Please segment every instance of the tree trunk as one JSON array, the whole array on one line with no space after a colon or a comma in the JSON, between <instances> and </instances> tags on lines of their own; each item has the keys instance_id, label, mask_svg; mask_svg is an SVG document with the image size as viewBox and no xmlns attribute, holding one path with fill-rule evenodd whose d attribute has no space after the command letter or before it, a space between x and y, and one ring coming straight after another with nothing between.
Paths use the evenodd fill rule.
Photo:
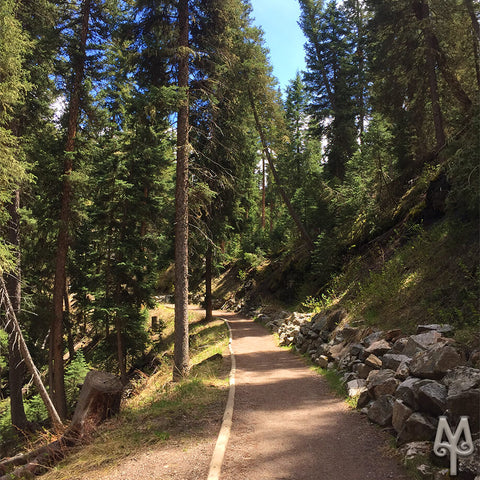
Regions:
<instances>
[{"instance_id":1,"label":"tree trunk","mask_svg":"<svg viewBox=\"0 0 480 480\"><path fill-rule=\"evenodd\" d=\"M426 45L425 54L425 60L432 106L433 121L435 130L436 144L436 151L444 145L446 140L445 136L443 116L440 105L440 100L438 92L438 86L436 70L435 47L435 40L430 27L421 26ZM430 14L428 3L423 0L415 0L413 3L413 9L418 20L424 25L429 18Z\"/></svg>"},{"instance_id":2,"label":"tree trunk","mask_svg":"<svg viewBox=\"0 0 480 480\"><path fill-rule=\"evenodd\" d=\"M262 197L261 222L262 230L266 229L265 228L266 216L266 210L265 212L266 206L266 172L265 157L266 156L262 155Z\"/></svg>"},{"instance_id":3,"label":"tree trunk","mask_svg":"<svg viewBox=\"0 0 480 480\"><path fill-rule=\"evenodd\" d=\"M206 253L205 280L205 307L206 315L205 322L211 322L213 318L212 284L212 273L213 251L213 246L209 243Z\"/></svg>"},{"instance_id":4,"label":"tree trunk","mask_svg":"<svg viewBox=\"0 0 480 480\"><path fill-rule=\"evenodd\" d=\"M117 357L119 366L120 376L121 381L123 385L127 385L128 381L126 369L126 364L125 351L122 327L122 323L117 312L115 319L116 334L117 344Z\"/></svg>"},{"instance_id":5,"label":"tree trunk","mask_svg":"<svg viewBox=\"0 0 480 480\"><path fill-rule=\"evenodd\" d=\"M65 418L67 413L64 380L63 349L63 298L66 279L66 264L70 240L69 235L69 228L71 213L72 189L70 177L73 170L73 153L75 149L75 142L80 106L80 91L84 75L86 56L86 46L89 24L91 0L84 0L82 11L82 24L78 60L74 68L74 78L69 105L69 111L66 143L64 161L64 171L61 208L56 256L55 274L53 294L53 307L54 313L50 330L50 375L51 381L50 388L53 400L61 418Z\"/></svg>"},{"instance_id":6,"label":"tree trunk","mask_svg":"<svg viewBox=\"0 0 480 480\"><path fill-rule=\"evenodd\" d=\"M6 330L8 337L9 387L10 396L11 422L14 427L19 431L24 431L27 426L27 420L24 407L22 391L25 368L16 337L15 331L12 324L8 322ZM10 218L8 224L8 241L15 249L16 269L8 275L6 281L8 293L11 301L13 310L17 318L21 308L21 273L20 240L19 223L20 191L16 190L12 202L8 207Z\"/></svg>"},{"instance_id":7,"label":"tree trunk","mask_svg":"<svg viewBox=\"0 0 480 480\"><path fill-rule=\"evenodd\" d=\"M312 240L300 218L294 209L280 182L280 180L272 159L270 153L262 127L260 123L254 100L253 95L249 89L248 93L252 110L253 112L256 125L262 144L263 149L266 157L276 185L281 196L288 210L298 229L301 236L310 250L313 250L314 245Z\"/></svg>"},{"instance_id":8,"label":"tree trunk","mask_svg":"<svg viewBox=\"0 0 480 480\"><path fill-rule=\"evenodd\" d=\"M64 294L64 306L65 308L64 321L67 333L67 343L69 354L69 358L71 362L75 355L74 339L73 339L71 315L71 306L70 302L68 284L68 279L65 283Z\"/></svg>"},{"instance_id":9,"label":"tree trunk","mask_svg":"<svg viewBox=\"0 0 480 480\"><path fill-rule=\"evenodd\" d=\"M0 271L0 304L4 305L6 314L5 329L12 328L18 346L27 368L33 377L33 380L45 405L51 419L54 428L58 433L63 432L64 428L62 421L58 413L43 384L40 374L35 365L32 359L25 341L13 307L10 299L3 275Z\"/></svg>"},{"instance_id":10,"label":"tree trunk","mask_svg":"<svg viewBox=\"0 0 480 480\"><path fill-rule=\"evenodd\" d=\"M188 316L188 195L189 115L188 89L189 71L188 39L189 35L189 11L188 0L179 0L178 7L179 36L178 43L178 87L185 92L185 97L182 101L178 111L177 132L177 154L175 208L175 335L173 380L177 381L188 375L189 369L189 339Z\"/></svg>"},{"instance_id":11,"label":"tree trunk","mask_svg":"<svg viewBox=\"0 0 480 480\"><path fill-rule=\"evenodd\" d=\"M472 27L477 39L477 41L480 41L480 27L478 19L475 12L474 7L473 0L464 0L464 3L466 7L472 22Z\"/></svg>"}]
</instances>

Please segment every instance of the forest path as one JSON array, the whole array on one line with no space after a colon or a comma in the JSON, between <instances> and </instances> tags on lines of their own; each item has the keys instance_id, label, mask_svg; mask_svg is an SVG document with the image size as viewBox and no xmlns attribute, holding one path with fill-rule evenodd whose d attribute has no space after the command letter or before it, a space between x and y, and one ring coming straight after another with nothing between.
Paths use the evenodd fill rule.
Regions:
<instances>
[{"instance_id":1,"label":"forest path","mask_svg":"<svg viewBox=\"0 0 480 480\"><path fill-rule=\"evenodd\" d=\"M229 312L214 312L229 322L233 338L232 345L236 360L236 389L232 428L219 480L383 480L388 479L403 480L409 478L395 460L387 455L387 435L373 426L357 412L350 410L344 402L332 394L324 378L316 374L304 364L302 360L290 352L275 345L273 337L265 328L249 319Z\"/></svg>"}]
</instances>

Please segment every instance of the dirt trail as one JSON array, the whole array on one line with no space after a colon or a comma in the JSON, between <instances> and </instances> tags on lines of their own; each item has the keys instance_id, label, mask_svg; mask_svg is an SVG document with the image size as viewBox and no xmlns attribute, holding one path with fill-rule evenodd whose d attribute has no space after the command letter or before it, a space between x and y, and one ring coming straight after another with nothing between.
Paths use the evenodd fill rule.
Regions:
<instances>
[{"instance_id":1,"label":"dirt trail","mask_svg":"<svg viewBox=\"0 0 480 480\"><path fill-rule=\"evenodd\" d=\"M272 337L265 328L238 315L222 312L217 313L230 322L237 367L235 404L231 434L227 448L220 480L383 480L388 479L403 480L408 478L395 459L388 457L386 453L387 435L371 425L357 412L349 410L345 403L332 395L325 380L313 372L297 357L275 345Z\"/></svg>"}]
</instances>

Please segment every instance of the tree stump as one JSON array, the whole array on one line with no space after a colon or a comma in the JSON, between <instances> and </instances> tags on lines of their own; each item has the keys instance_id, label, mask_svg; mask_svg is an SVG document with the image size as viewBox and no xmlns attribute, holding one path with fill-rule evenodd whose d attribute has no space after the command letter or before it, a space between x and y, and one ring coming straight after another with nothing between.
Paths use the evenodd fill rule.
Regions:
<instances>
[{"instance_id":1,"label":"tree stump","mask_svg":"<svg viewBox=\"0 0 480 480\"><path fill-rule=\"evenodd\" d=\"M120 405L123 386L119 378L112 374L98 371L92 371L87 374L81 390L74 414L68 431L77 433L81 436L87 434L106 419L118 413L120 409Z\"/></svg>"}]
</instances>

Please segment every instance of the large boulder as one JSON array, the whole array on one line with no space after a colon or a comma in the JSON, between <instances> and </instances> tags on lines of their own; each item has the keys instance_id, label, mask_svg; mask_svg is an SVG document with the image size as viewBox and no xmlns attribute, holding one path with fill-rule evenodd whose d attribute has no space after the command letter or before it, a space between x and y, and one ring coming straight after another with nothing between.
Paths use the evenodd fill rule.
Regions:
<instances>
[{"instance_id":1,"label":"large boulder","mask_svg":"<svg viewBox=\"0 0 480 480\"><path fill-rule=\"evenodd\" d=\"M383 339L381 339L374 342L368 347L366 348L366 352L370 354L372 354L378 357L379 357L383 355L388 352L391 348L391 347L390 343Z\"/></svg>"},{"instance_id":2,"label":"large boulder","mask_svg":"<svg viewBox=\"0 0 480 480\"><path fill-rule=\"evenodd\" d=\"M466 366L458 366L447 374L442 381L448 388L448 395L452 396L462 392L480 387L480 370L478 369Z\"/></svg>"},{"instance_id":3,"label":"large boulder","mask_svg":"<svg viewBox=\"0 0 480 480\"><path fill-rule=\"evenodd\" d=\"M410 336L407 340L402 352L405 355L413 357L416 353L424 351L428 349L434 345L445 340L440 333L434 331L430 331L424 333Z\"/></svg>"},{"instance_id":4,"label":"large boulder","mask_svg":"<svg viewBox=\"0 0 480 480\"><path fill-rule=\"evenodd\" d=\"M365 363L366 365L375 369L380 369L382 366L382 361L380 358L373 354L371 354L365 359Z\"/></svg>"},{"instance_id":5,"label":"large boulder","mask_svg":"<svg viewBox=\"0 0 480 480\"><path fill-rule=\"evenodd\" d=\"M398 443L401 444L417 441L433 441L436 433L436 426L438 422L435 418L419 412L415 412L406 420L402 429L399 433L397 439Z\"/></svg>"},{"instance_id":6,"label":"large boulder","mask_svg":"<svg viewBox=\"0 0 480 480\"><path fill-rule=\"evenodd\" d=\"M430 324L426 325L418 325L416 334L427 333L425 332L435 331L441 334L447 335L453 333L454 330L452 326L447 324Z\"/></svg>"},{"instance_id":7,"label":"large boulder","mask_svg":"<svg viewBox=\"0 0 480 480\"><path fill-rule=\"evenodd\" d=\"M347 382L346 386L348 395L350 397L356 397L358 396L363 392L367 390L366 385L366 380L360 379L355 379Z\"/></svg>"},{"instance_id":8,"label":"large boulder","mask_svg":"<svg viewBox=\"0 0 480 480\"><path fill-rule=\"evenodd\" d=\"M448 371L453 369L462 364L463 360L462 357L457 350L452 347L447 345L437 344L428 349L428 350L417 353L413 358L409 366L412 375L422 378L439 379L445 376Z\"/></svg>"},{"instance_id":9,"label":"large boulder","mask_svg":"<svg viewBox=\"0 0 480 480\"><path fill-rule=\"evenodd\" d=\"M440 415L445 412L447 405L447 387L440 383L432 380L419 386L417 392L416 399L421 410L436 415Z\"/></svg>"},{"instance_id":10,"label":"large boulder","mask_svg":"<svg viewBox=\"0 0 480 480\"><path fill-rule=\"evenodd\" d=\"M383 355L382 360L382 368L384 368L393 370L397 370L400 364L404 363L408 365L411 361L411 358L405 355L392 353L388 353Z\"/></svg>"},{"instance_id":11,"label":"large boulder","mask_svg":"<svg viewBox=\"0 0 480 480\"><path fill-rule=\"evenodd\" d=\"M373 402L368 411L367 415L370 421L384 427L390 425L392 420L393 410L393 405L395 400L393 396L389 395L384 395L379 398Z\"/></svg>"},{"instance_id":12,"label":"large boulder","mask_svg":"<svg viewBox=\"0 0 480 480\"><path fill-rule=\"evenodd\" d=\"M401 400L396 399L393 405L392 418L392 426L398 434L403 428L407 420L413 412L413 410Z\"/></svg>"},{"instance_id":13,"label":"large boulder","mask_svg":"<svg viewBox=\"0 0 480 480\"><path fill-rule=\"evenodd\" d=\"M452 424L457 424L461 416L468 416L469 420L469 423L472 434L476 434L480 432L480 389L475 389L469 390L453 395L448 395L447 400L448 415Z\"/></svg>"},{"instance_id":14,"label":"large boulder","mask_svg":"<svg viewBox=\"0 0 480 480\"><path fill-rule=\"evenodd\" d=\"M372 397L377 399L384 395L393 395L395 392L400 382L395 377L395 372L391 370L379 370L377 371L372 371L369 375L367 379L366 386L369 392Z\"/></svg>"},{"instance_id":15,"label":"large boulder","mask_svg":"<svg viewBox=\"0 0 480 480\"><path fill-rule=\"evenodd\" d=\"M419 407L416 398L416 386L421 380L415 377L409 377L399 384L394 394L397 399L401 400L410 407L415 410Z\"/></svg>"}]
</instances>

